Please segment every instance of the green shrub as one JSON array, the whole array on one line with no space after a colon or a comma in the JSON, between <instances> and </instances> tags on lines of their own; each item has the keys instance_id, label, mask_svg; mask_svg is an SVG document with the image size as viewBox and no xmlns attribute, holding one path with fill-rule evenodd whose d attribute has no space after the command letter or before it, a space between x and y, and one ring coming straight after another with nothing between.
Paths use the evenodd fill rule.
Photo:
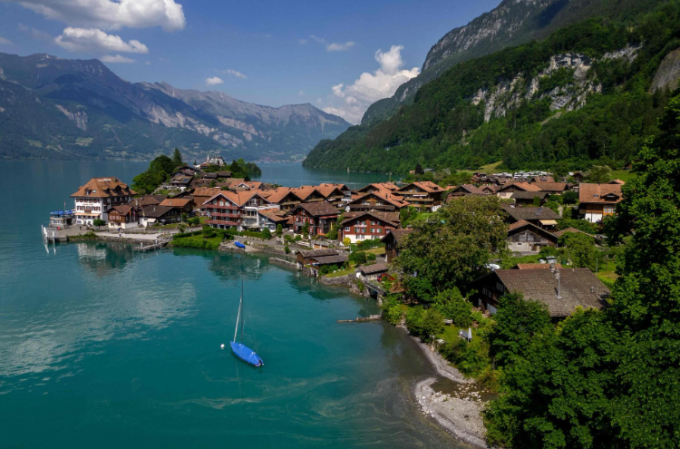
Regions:
<instances>
[{"instance_id":1,"label":"green shrub","mask_svg":"<svg viewBox=\"0 0 680 449\"><path fill-rule=\"evenodd\" d=\"M377 257L376 258L376 254L370 253L368 253L367 256L367 261L375 261Z\"/></svg>"},{"instance_id":2,"label":"green shrub","mask_svg":"<svg viewBox=\"0 0 680 449\"><path fill-rule=\"evenodd\" d=\"M359 250L366 250L383 246L383 243L379 240L381 239L373 239L369 240L363 240L357 243L356 245Z\"/></svg>"},{"instance_id":3,"label":"green shrub","mask_svg":"<svg viewBox=\"0 0 680 449\"><path fill-rule=\"evenodd\" d=\"M268 228L264 228L261 234L264 239L268 240L272 238L272 236L271 232Z\"/></svg>"},{"instance_id":4,"label":"green shrub","mask_svg":"<svg viewBox=\"0 0 680 449\"><path fill-rule=\"evenodd\" d=\"M570 204L576 204L578 201L579 196L577 192L573 191L567 191L562 194L562 200L563 204L567 205Z\"/></svg>"},{"instance_id":5,"label":"green shrub","mask_svg":"<svg viewBox=\"0 0 680 449\"><path fill-rule=\"evenodd\" d=\"M430 308L426 310L421 307L415 307L408 310L406 315L407 329L414 335L419 336L424 342L429 342L444 330L443 316L434 308Z\"/></svg>"},{"instance_id":6,"label":"green shrub","mask_svg":"<svg viewBox=\"0 0 680 449\"><path fill-rule=\"evenodd\" d=\"M287 243L284 247L284 250L286 254L290 254L291 252L291 251Z\"/></svg>"},{"instance_id":7,"label":"green shrub","mask_svg":"<svg viewBox=\"0 0 680 449\"><path fill-rule=\"evenodd\" d=\"M456 326L461 327L467 327L471 325L473 320L472 315L472 304L463 297L458 288L442 291L435 296L434 306L446 319L451 319Z\"/></svg>"},{"instance_id":8,"label":"green shrub","mask_svg":"<svg viewBox=\"0 0 680 449\"><path fill-rule=\"evenodd\" d=\"M358 265L365 264L367 261L367 257L365 252L354 252L349 256L349 260L356 263Z\"/></svg>"},{"instance_id":9,"label":"green shrub","mask_svg":"<svg viewBox=\"0 0 680 449\"><path fill-rule=\"evenodd\" d=\"M475 338L470 342L462 338L446 344L439 350L445 358L451 362L466 376L476 377L484 371L490 366L490 360L488 350L488 345L484 342L482 338Z\"/></svg>"}]
</instances>

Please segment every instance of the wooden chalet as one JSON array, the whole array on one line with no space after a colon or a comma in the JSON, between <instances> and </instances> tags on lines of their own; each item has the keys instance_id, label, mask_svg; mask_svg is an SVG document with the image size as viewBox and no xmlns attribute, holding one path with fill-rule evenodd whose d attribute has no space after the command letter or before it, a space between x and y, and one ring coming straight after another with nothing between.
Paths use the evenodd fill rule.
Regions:
<instances>
[{"instance_id":1,"label":"wooden chalet","mask_svg":"<svg viewBox=\"0 0 680 449\"><path fill-rule=\"evenodd\" d=\"M586 220L595 223L602 222L606 217L614 215L616 207L622 200L622 184L594 184L584 183L579 186L579 214Z\"/></svg>"},{"instance_id":2,"label":"wooden chalet","mask_svg":"<svg viewBox=\"0 0 680 449\"><path fill-rule=\"evenodd\" d=\"M402 245L407 235L411 233L414 229L395 229L388 231L386 236L381 239L382 242L385 243L386 253L386 259L387 263L393 263L396 258L398 257L400 249L400 245Z\"/></svg>"},{"instance_id":3,"label":"wooden chalet","mask_svg":"<svg viewBox=\"0 0 680 449\"><path fill-rule=\"evenodd\" d=\"M403 200L401 196L382 190L377 190L354 197L347 205L350 211L354 212L361 211L368 211L397 212L403 208L408 206L410 204Z\"/></svg>"},{"instance_id":4,"label":"wooden chalet","mask_svg":"<svg viewBox=\"0 0 680 449\"><path fill-rule=\"evenodd\" d=\"M557 220L561 220L561 217L551 209L544 207L515 207L507 205L503 207L508 215L508 222L512 224L521 221L519 220L524 220L535 225L535 226L550 230L555 228L558 225Z\"/></svg>"},{"instance_id":5,"label":"wooden chalet","mask_svg":"<svg viewBox=\"0 0 680 449\"><path fill-rule=\"evenodd\" d=\"M396 193L402 196L403 200L407 202L412 206L420 209L430 211L441 206L445 190L438 185L430 181L419 181L417 182L413 182L399 189Z\"/></svg>"},{"instance_id":6,"label":"wooden chalet","mask_svg":"<svg viewBox=\"0 0 680 449\"><path fill-rule=\"evenodd\" d=\"M137 227L138 225L137 211L132 205L128 204L124 205L120 205L114 206L107 211L108 217L108 227L111 229L128 229Z\"/></svg>"},{"instance_id":7,"label":"wooden chalet","mask_svg":"<svg viewBox=\"0 0 680 449\"><path fill-rule=\"evenodd\" d=\"M508 236L507 241L508 245L508 249L514 253L518 253L522 255L527 255L538 254L544 246L556 246L559 238L554 234L542 228L536 226L525 220L520 220L508 226Z\"/></svg>"},{"instance_id":8,"label":"wooden chalet","mask_svg":"<svg viewBox=\"0 0 680 449\"><path fill-rule=\"evenodd\" d=\"M386 212L370 211L368 212L349 212L344 215L345 218L340 226L339 235L339 240L344 241L345 237L349 239L351 243L356 243L363 240L378 239L382 239L390 231L399 228L400 219L399 212Z\"/></svg>"},{"instance_id":9,"label":"wooden chalet","mask_svg":"<svg viewBox=\"0 0 680 449\"><path fill-rule=\"evenodd\" d=\"M482 189L471 184L462 184L461 186L455 187L449 191L446 195L446 203L454 199L467 196L485 196L489 194Z\"/></svg>"},{"instance_id":10,"label":"wooden chalet","mask_svg":"<svg viewBox=\"0 0 680 449\"><path fill-rule=\"evenodd\" d=\"M301 203L289 213L294 217L294 232L300 233L304 226L308 225L310 235L325 235L332 230L335 226L337 219L340 214L337 208L325 201L318 201L307 203Z\"/></svg>"}]
</instances>

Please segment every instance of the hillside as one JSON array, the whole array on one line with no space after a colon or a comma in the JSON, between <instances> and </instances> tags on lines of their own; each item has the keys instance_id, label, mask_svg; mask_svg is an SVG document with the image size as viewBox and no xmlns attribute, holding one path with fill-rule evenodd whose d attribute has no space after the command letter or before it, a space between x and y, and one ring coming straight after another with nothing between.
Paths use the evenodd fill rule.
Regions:
<instances>
[{"instance_id":1,"label":"hillside","mask_svg":"<svg viewBox=\"0 0 680 449\"><path fill-rule=\"evenodd\" d=\"M203 157L209 152L222 152L225 157L253 160L286 160L302 158L320 139L336 137L350 125L341 118L324 112L308 104L283 106L276 108L242 102L222 93L175 89L167 83L130 83L120 78L98 60L69 60L41 54L24 57L0 53L0 158L79 158L98 159L121 158L148 159L154 155L178 147L190 158Z\"/></svg>"},{"instance_id":2,"label":"hillside","mask_svg":"<svg viewBox=\"0 0 680 449\"><path fill-rule=\"evenodd\" d=\"M364 125L351 128L333 141L321 141L304 162L306 166L379 171L405 172L418 164L429 167L437 165L453 168L476 168L483 164L503 160L508 168L530 167L550 168L558 161L565 161L575 168L588 166L599 159L617 166L628 162L645 137L657 133L656 124L668 95L665 89L677 76L677 62L670 53L680 46L680 7L678 1L664 2L654 8L649 6L652 2L644 2L646 12L640 12L642 2L622 2L616 18L595 18L560 29L546 39L510 48L476 59L460 63L419 90L412 104L403 106L395 116L372 126ZM666 60L659 74L657 71L668 54L672 61ZM656 84L652 92L652 79Z\"/></svg>"}]
</instances>

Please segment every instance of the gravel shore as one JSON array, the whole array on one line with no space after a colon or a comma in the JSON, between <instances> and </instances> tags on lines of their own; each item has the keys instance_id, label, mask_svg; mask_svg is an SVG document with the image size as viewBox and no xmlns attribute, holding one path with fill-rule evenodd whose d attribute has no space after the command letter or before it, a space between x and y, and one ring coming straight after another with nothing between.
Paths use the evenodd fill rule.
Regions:
<instances>
[{"instance_id":1,"label":"gravel shore","mask_svg":"<svg viewBox=\"0 0 680 449\"><path fill-rule=\"evenodd\" d=\"M421 342L417 341L426 357L432 364L439 375L463 385L457 394L447 394L435 391L432 387L437 379L432 377L419 382L414 389L414 394L422 412L436 420L438 424L461 440L476 447L487 448L485 437L486 432L481 414L484 409L485 404L481 399L479 393L475 391L472 380L466 378L437 353L433 352L429 347Z\"/></svg>"}]
</instances>

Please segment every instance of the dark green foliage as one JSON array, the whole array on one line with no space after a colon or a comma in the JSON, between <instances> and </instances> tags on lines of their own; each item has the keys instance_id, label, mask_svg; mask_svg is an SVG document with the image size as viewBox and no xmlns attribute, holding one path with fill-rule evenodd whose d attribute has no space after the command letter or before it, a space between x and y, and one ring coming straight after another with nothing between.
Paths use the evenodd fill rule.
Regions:
<instances>
[{"instance_id":1,"label":"dark green foliage","mask_svg":"<svg viewBox=\"0 0 680 449\"><path fill-rule=\"evenodd\" d=\"M588 178L588 182L593 183L599 184L606 183L612 180L611 168L607 166L603 166L595 165L590 170Z\"/></svg>"},{"instance_id":2,"label":"dark green foliage","mask_svg":"<svg viewBox=\"0 0 680 449\"><path fill-rule=\"evenodd\" d=\"M106 221L105 221L101 219L94 219L93 221L93 225L97 227L106 225Z\"/></svg>"},{"instance_id":3,"label":"dark green foliage","mask_svg":"<svg viewBox=\"0 0 680 449\"><path fill-rule=\"evenodd\" d=\"M567 232L560 237L559 241L559 245L562 249L563 254L575 267L596 269L596 263L600 255L600 251L595 248L595 242L593 237L582 233L571 232Z\"/></svg>"},{"instance_id":4,"label":"dark green foliage","mask_svg":"<svg viewBox=\"0 0 680 449\"><path fill-rule=\"evenodd\" d=\"M361 265L366 263L367 261L367 255L365 252L355 251L356 252L352 252L349 256L349 261L356 263L357 265Z\"/></svg>"},{"instance_id":5,"label":"dark green foliage","mask_svg":"<svg viewBox=\"0 0 680 449\"><path fill-rule=\"evenodd\" d=\"M423 341L428 342L432 341L436 336L436 335L444 331L444 317L434 308L425 309L421 307L411 307L407 313L406 318L407 327L410 333L421 338Z\"/></svg>"},{"instance_id":6,"label":"dark green foliage","mask_svg":"<svg viewBox=\"0 0 680 449\"><path fill-rule=\"evenodd\" d=\"M389 324L396 325L401 323L404 314L399 301L395 295L388 295L383 304L383 317Z\"/></svg>"},{"instance_id":7,"label":"dark green foliage","mask_svg":"<svg viewBox=\"0 0 680 449\"><path fill-rule=\"evenodd\" d=\"M147 170L133 178L132 189L140 194L148 194L154 191L162 184L168 180L176 167L175 162L167 156L161 155L154 159L150 164Z\"/></svg>"},{"instance_id":8,"label":"dark green foliage","mask_svg":"<svg viewBox=\"0 0 680 449\"><path fill-rule=\"evenodd\" d=\"M658 134L657 122L668 99L666 92L648 93L650 82L660 62L667 53L677 47L676 36L680 35L680 3L671 0L651 14L647 12L657 3L637 2L638 8L620 7L634 12L623 16L618 20L592 19L557 31L544 41L530 43L462 63L420 89L413 103L402 107L392 118L372 126L355 127L334 141L326 141L313 150L304 163L308 166L406 173L417 164L455 168L476 168L481 163L503 161L506 168L551 168L561 161L570 169L586 169L603 157L611 158L618 165L632 160L636 151L648 136ZM574 111L560 111L559 117L550 110L550 99L539 97L509 108L504 116L484 120L484 103L475 105L469 101L480 89L490 89L502 81L510 81L519 74L534 78L546 66L551 56L572 52L582 53L594 58L641 42L645 43L633 62L618 63L616 68L605 62L594 67L590 74L607 87L603 93L590 96L585 107ZM569 83L569 73L559 72L543 82L555 85Z\"/></svg>"},{"instance_id":9,"label":"dark green foliage","mask_svg":"<svg viewBox=\"0 0 680 449\"><path fill-rule=\"evenodd\" d=\"M563 68L558 69L549 76L540 79L538 89L541 94L549 92L556 88L566 87L568 85L574 83L574 70L570 68Z\"/></svg>"},{"instance_id":10,"label":"dark green foliage","mask_svg":"<svg viewBox=\"0 0 680 449\"><path fill-rule=\"evenodd\" d=\"M433 307L437 309L445 318L452 320L454 325L461 327L467 327L471 326L473 320L472 315L472 304L463 297L458 288L441 291L435 297Z\"/></svg>"},{"instance_id":11,"label":"dark green foliage","mask_svg":"<svg viewBox=\"0 0 680 449\"><path fill-rule=\"evenodd\" d=\"M272 237L271 231L267 228L264 228L261 233L262 237L267 240L271 239Z\"/></svg>"},{"instance_id":12,"label":"dark green foliage","mask_svg":"<svg viewBox=\"0 0 680 449\"><path fill-rule=\"evenodd\" d=\"M367 261L370 262L375 262L377 258L376 254L371 253L367 253Z\"/></svg>"},{"instance_id":13,"label":"dark green foliage","mask_svg":"<svg viewBox=\"0 0 680 449\"><path fill-rule=\"evenodd\" d=\"M279 236L282 234L283 230L282 226L281 224L277 224L276 229L276 235Z\"/></svg>"},{"instance_id":14,"label":"dark green foliage","mask_svg":"<svg viewBox=\"0 0 680 449\"><path fill-rule=\"evenodd\" d=\"M501 199L495 196L485 197L468 196L459 199L443 207L426 221L419 222L414 225L414 231L407 237L397 262L404 272L404 286L411 295L422 301L431 302L439 291L450 289L455 287L464 288L468 283L481 275L493 252L506 248L507 227L504 222L504 211L501 206Z\"/></svg>"},{"instance_id":15,"label":"dark green foliage","mask_svg":"<svg viewBox=\"0 0 680 449\"><path fill-rule=\"evenodd\" d=\"M174 240L185 238L189 237L203 234L203 233L202 229L201 231L197 231L189 232L174 234L172 238L174 242Z\"/></svg>"},{"instance_id":16,"label":"dark green foliage","mask_svg":"<svg viewBox=\"0 0 680 449\"><path fill-rule=\"evenodd\" d=\"M562 194L562 200L563 204L568 205L577 203L579 197L577 192L573 191L567 191Z\"/></svg>"},{"instance_id":17,"label":"dark green foliage","mask_svg":"<svg viewBox=\"0 0 680 449\"><path fill-rule=\"evenodd\" d=\"M175 148L173 155L173 162L175 166L175 167L179 167L183 165L184 165L183 159L181 153L178 148Z\"/></svg>"},{"instance_id":18,"label":"dark green foliage","mask_svg":"<svg viewBox=\"0 0 680 449\"><path fill-rule=\"evenodd\" d=\"M290 254L291 252L290 248L288 244L287 243L284 247L284 250L286 254Z\"/></svg>"},{"instance_id":19,"label":"dark green foliage","mask_svg":"<svg viewBox=\"0 0 680 449\"><path fill-rule=\"evenodd\" d=\"M460 370L464 375L472 377L477 377L490 366L490 362L488 352L488 345L482 338L477 338L469 342L462 338L446 344L439 350L446 359L455 364L456 368Z\"/></svg>"},{"instance_id":20,"label":"dark green foliage","mask_svg":"<svg viewBox=\"0 0 680 449\"><path fill-rule=\"evenodd\" d=\"M599 226L590 222L586 220L578 219L573 219L565 218L557 222L559 230L565 229L571 227L582 231L589 234L594 235L599 232Z\"/></svg>"},{"instance_id":21,"label":"dark green foliage","mask_svg":"<svg viewBox=\"0 0 680 449\"><path fill-rule=\"evenodd\" d=\"M367 240L364 240L360 241L356 244L356 248L360 250L366 250L370 249L384 246L384 244L379 240L381 239L371 239Z\"/></svg>"},{"instance_id":22,"label":"dark green foliage","mask_svg":"<svg viewBox=\"0 0 680 449\"><path fill-rule=\"evenodd\" d=\"M545 305L535 301L525 301L521 294L507 294L499 299L498 312L494 317L496 324L487 336L490 346L490 356L495 359L497 366L504 366L519 358L526 358L531 340L537 335L552 329L550 316Z\"/></svg>"}]
</instances>

